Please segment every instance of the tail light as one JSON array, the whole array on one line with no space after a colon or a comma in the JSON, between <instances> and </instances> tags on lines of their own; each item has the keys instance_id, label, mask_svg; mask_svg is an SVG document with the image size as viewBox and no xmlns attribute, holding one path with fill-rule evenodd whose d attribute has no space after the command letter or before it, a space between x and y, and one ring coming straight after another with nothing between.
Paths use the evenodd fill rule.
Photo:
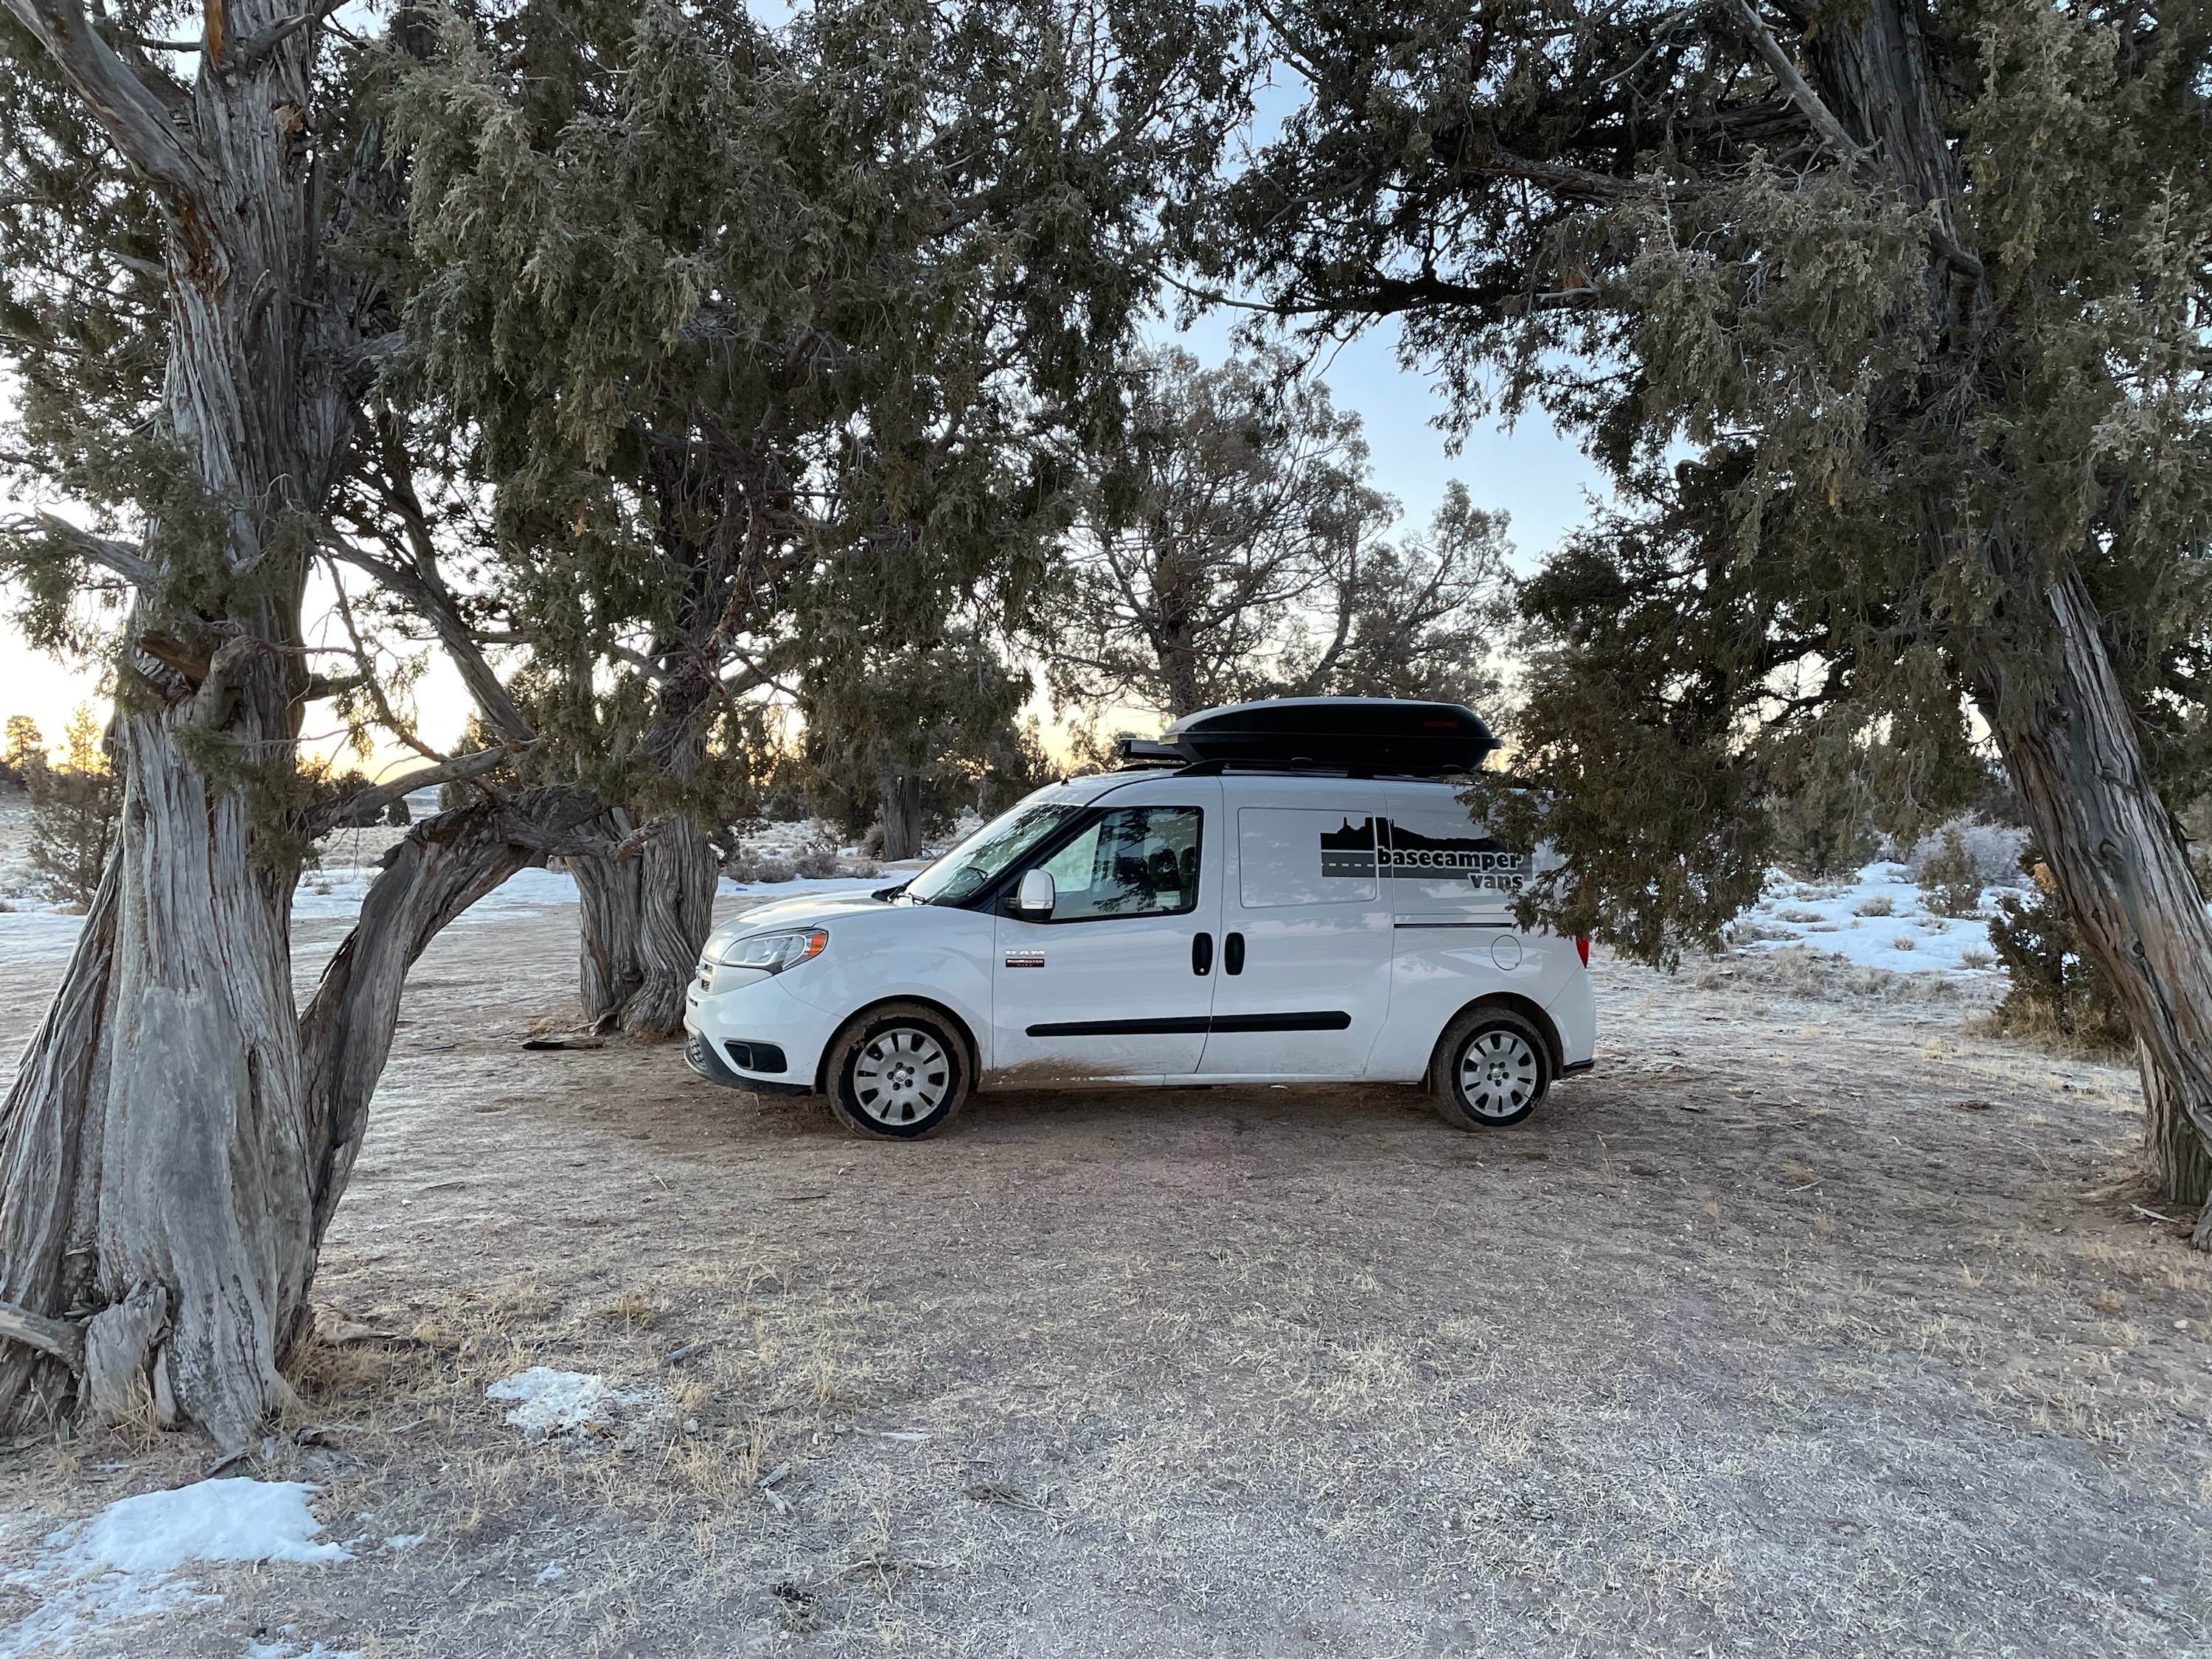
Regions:
<instances>
[{"instance_id":1,"label":"tail light","mask_svg":"<svg viewBox=\"0 0 2212 1659\"><path fill-rule=\"evenodd\" d=\"M1589 936L1577 936L1575 942L1578 956L1583 965L1587 968L1589 960L1590 948L1590 941Z\"/></svg>"}]
</instances>

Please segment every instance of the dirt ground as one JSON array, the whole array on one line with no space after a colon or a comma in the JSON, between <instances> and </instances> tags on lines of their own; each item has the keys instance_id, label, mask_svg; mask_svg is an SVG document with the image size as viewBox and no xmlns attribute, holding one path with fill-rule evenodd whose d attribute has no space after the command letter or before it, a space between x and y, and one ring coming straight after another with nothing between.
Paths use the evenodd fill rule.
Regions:
<instances>
[{"instance_id":1,"label":"dirt ground","mask_svg":"<svg viewBox=\"0 0 2212 1659\"><path fill-rule=\"evenodd\" d=\"M118 1655L239 1656L257 1641L385 1656L854 1654L1046 1656L2180 1655L2212 1652L2212 1265L2132 1207L2133 1075L1972 1036L1968 1003L1916 1001L1765 964L1667 977L1600 961L1601 1061L1518 1128L1470 1135L1397 1091L1200 1091L981 1097L937 1140L869 1145L838 1132L817 1103L722 1092L690 1077L674 1047L526 1053L522 1036L572 1016L573 916L559 910L448 933L421 963L366 1149L325 1257L319 1293L374 1336L317 1348L296 1377L308 1412L249 1472L314 1481L334 1536L373 1535L349 1564L191 1570L221 1600L103 1638ZM0 1453L0 1571L23 1564L53 1520L200 1474L206 1454L182 1437L109 1435ZM647 1398L581 1444L526 1445L484 1387L533 1364L593 1373ZM0 963L0 1031L26 1034L60 964ZM308 973L338 928L303 925ZM0 1588L0 1627L28 1612L26 1591Z\"/></svg>"}]
</instances>

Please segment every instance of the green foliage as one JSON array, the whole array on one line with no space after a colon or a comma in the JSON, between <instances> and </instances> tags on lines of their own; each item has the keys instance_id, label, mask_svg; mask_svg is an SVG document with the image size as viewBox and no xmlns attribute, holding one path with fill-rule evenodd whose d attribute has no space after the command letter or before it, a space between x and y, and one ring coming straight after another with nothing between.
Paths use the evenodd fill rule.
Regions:
<instances>
[{"instance_id":1,"label":"green foliage","mask_svg":"<svg viewBox=\"0 0 2212 1659\"><path fill-rule=\"evenodd\" d=\"M1984 884L1979 866L1966 844L1960 829L1952 825L1944 830L1939 847L1923 860L1917 879L1925 908L1940 915L1960 918L1978 914Z\"/></svg>"},{"instance_id":2,"label":"green foliage","mask_svg":"<svg viewBox=\"0 0 2212 1659\"><path fill-rule=\"evenodd\" d=\"M1870 765L1870 744L1864 724L1851 710L1839 708L1784 733L1770 749L1768 811L1774 862L1800 878L1819 880L1855 872L1876 854L1878 807Z\"/></svg>"},{"instance_id":3,"label":"green foliage","mask_svg":"<svg viewBox=\"0 0 2212 1659\"><path fill-rule=\"evenodd\" d=\"M1462 420L1540 407L1583 438L1612 480L1620 509L1560 550L1522 593L1524 628L1539 648L1514 763L1535 787L1516 816L1577 863L1536 896L1562 927L1634 911L1616 942L1663 957L1751 897L1778 830L1759 810L1832 708L1869 723L1885 814L1938 821L1986 788L1962 705L1999 727L2048 688L2049 589L2078 575L2095 608L2163 787L2212 773L2203 710L2212 676L2212 176L2200 164L2212 12L2187 0L2128 14L1998 0L1891 1L1749 26L1729 7L1685 11L1664 0L1568 10L1528 0L1468 11L1436 0L1345 5L1294 0L1264 13L1309 97L1214 204L1194 257L1322 331L1399 317L1405 360L1435 370ZM1778 83L1755 32L1771 28L1808 79L1809 97ZM1814 122L1812 100L1864 153L1848 156Z\"/></svg>"},{"instance_id":4,"label":"green foliage","mask_svg":"<svg viewBox=\"0 0 2212 1659\"><path fill-rule=\"evenodd\" d=\"M1992 949L2008 975L2009 988L1992 1018L1998 1030L2039 1038L2056 1036L2101 1049L2121 1050L2132 1046L2132 1031L2107 976L2082 954L2079 936L2059 902L2049 867L2032 862L2034 887L2031 896L2002 895L1989 927Z\"/></svg>"},{"instance_id":5,"label":"green foliage","mask_svg":"<svg viewBox=\"0 0 2212 1659\"><path fill-rule=\"evenodd\" d=\"M799 746L797 777L812 810L854 836L896 815L902 806L916 810L918 826L934 834L964 809L988 815L1044 781L1045 763L1035 726L1020 718L1030 684L972 629L953 627L934 640L816 665L802 690L798 708L805 722ZM912 849L894 849L891 856L908 856Z\"/></svg>"},{"instance_id":6,"label":"green foliage","mask_svg":"<svg viewBox=\"0 0 2212 1659\"><path fill-rule=\"evenodd\" d=\"M784 691L813 664L882 655L886 633L917 649L955 605L984 594L1006 623L1025 611L1071 507L1061 453L1116 416L1099 386L1155 283L1160 192L1204 175L1237 107L1218 12L1194 3L1139 9L1093 0L818 5L771 29L734 3L687 8L624 1L448 17L435 55L402 82L398 120L416 144L406 366L392 390L472 434L462 461L493 490L492 553L482 577L534 651L528 699L551 758L619 799L723 822L749 808L732 793L731 708Z\"/></svg>"},{"instance_id":7,"label":"green foliage","mask_svg":"<svg viewBox=\"0 0 2212 1659\"><path fill-rule=\"evenodd\" d=\"M42 753L23 763L23 775L30 799L28 856L50 896L79 904L88 904L99 885L118 830L123 806L123 783L102 753L100 731L89 708L80 704L65 724L60 754L49 761ZM10 754L15 735L11 720Z\"/></svg>"}]
</instances>

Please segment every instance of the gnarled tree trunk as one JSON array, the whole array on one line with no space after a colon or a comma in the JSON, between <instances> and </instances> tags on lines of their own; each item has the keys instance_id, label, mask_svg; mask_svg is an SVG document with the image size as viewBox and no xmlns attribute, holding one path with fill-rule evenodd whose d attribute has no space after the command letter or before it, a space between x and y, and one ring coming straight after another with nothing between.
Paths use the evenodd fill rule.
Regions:
<instances>
[{"instance_id":1,"label":"gnarled tree trunk","mask_svg":"<svg viewBox=\"0 0 2212 1659\"><path fill-rule=\"evenodd\" d=\"M2120 998L2136 1036L2147 1112L2147 1160L2167 1200L2202 1206L2194 1243L2212 1250L2212 930L2175 822L2151 781L2129 702L2100 636L2098 614L2077 572L2057 575L1998 531L1983 546L2017 611L1990 641L1964 640L1959 649L1978 708L1994 733L2066 910ZM1980 254L1964 245L1967 215L1957 155L1947 139L1918 15L1908 0L1875 0L1842 26L1808 31L1804 46L1812 86L1792 88L1790 68L1751 6L1741 7L1744 24L1763 41L1779 78L1826 140L1856 153L1854 165L1885 169L1904 198L1931 214L1929 295L1944 341L1970 341L1991 306ZM1942 538L1966 533L1942 501L1931 502L1929 520Z\"/></svg>"},{"instance_id":2,"label":"gnarled tree trunk","mask_svg":"<svg viewBox=\"0 0 2212 1659\"><path fill-rule=\"evenodd\" d=\"M388 1056L406 969L442 927L518 870L543 859L539 848L602 811L587 791L546 787L426 819L386 854L356 925L333 957L304 1013L293 1014L288 947L273 955L289 975L276 994L258 974L212 984L194 941L219 936L186 924L150 962L130 891L145 871L121 857L112 866L57 1000L33 1041L0 1118L0 1303L83 1328L79 1364L27 1342L0 1345L0 1423L50 1420L75 1405L101 1417L150 1400L162 1419L198 1422L223 1446L244 1444L267 1409L289 1396L277 1365L311 1323L308 1297L322 1240L356 1158L370 1101ZM188 879L161 915L188 921L196 896Z\"/></svg>"},{"instance_id":3,"label":"gnarled tree trunk","mask_svg":"<svg viewBox=\"0 0 2212 1659\"><path fill-rule=\"evenodd\" d=\"M580 995L586 1017L603 1030L618 1025L626 1034L642 1038L666 1037L682 1030L686 990L713 923L713 904L719 876L719 859L705 831L690 816L678 813L625 860L589 857L574 861L580 896Z\"/></svg>"},{"instance_id":4,"label":"gnarled tree trunk","mask_svg":"<svg viewBox=\"0 0 2212 1659\"><path fill-rule=\"evenodd\" d=\"M921 854L923 843L922 780L917 774L886 773L880 789L881 820L884 833L884 858L893 860L912 860Z\"/></svg>"},{"instance_id":5,"label":"gnarled tree trunk","mask_svg":"<svg viewBox=\"0 0 2212 1659\"><path fill-rule=\"evenodd\" d=\"M2168 1200L2203 1206L2193 1242L2212 1249L2212 928L2177 825L2149 780L2132 712L2100 636L2098 617L2079 577L2069 576L2050 589L2051 647L2044 659L2025 665L2036 677L1994 684L1979 697L2063 904L2089 952L2109 977L2136 1036L2147 1114L2148 1163Z\"/></svg>"},{"instance_id":6,"label":"gnarled tree trunk","mask_svg":"<svg viewBox=\"0 0 2212 1659\"><path fill-rule=\"evenodd\" d=\"M318 15L289 0L237 0L215 11L190 93L167 102L96 32L77 0L3 0L146 185L164 221L170 309L161 426L185 475L148 499L198 503L149 527L144 551L96 543L93 554L136 585L112 740L125 794L119 844L52 1008L31 1041L0 1119L0 1296L14 1331L82 1328L81 1376L70 1376L70 1345L0 1340L0 1425L79 1404L109 1413L148 1394L162 1417L201 1424L223 1445L241 1445L287 1389L277 1369L280 1346L302 1319L319 1229L336 1199L388 1036L398 972L440 916L492 878L441 878L427 839L385 873L347 959L360 989L317 1011L303 1035L292 994L289 921L302 815L290 805L300 717L311 689L299 616L308 550L350 445L374 337L392 327L368 265L325 255L361 215L392 210L399 187L373 120L349 159L319 155ZM421 21L404 12L394 29L419 48Z\"/></svg>"},{"instance_id":7,"label":"gnarled tree trunk","mask_svg":"<svg viewBox=\"0 0 2212 1659\"><path fill-rule=\"evenodd\" d=\"M619 1027L623 1012L644 981L639 951L641 929L643 866L641 860L580 856L570 862L578 889L580 949L579 996L586 1020L603 1032ZM619 808L608 814L600 829L617 842L635 828L629 813Z\"/></svg>"}]
</instances>

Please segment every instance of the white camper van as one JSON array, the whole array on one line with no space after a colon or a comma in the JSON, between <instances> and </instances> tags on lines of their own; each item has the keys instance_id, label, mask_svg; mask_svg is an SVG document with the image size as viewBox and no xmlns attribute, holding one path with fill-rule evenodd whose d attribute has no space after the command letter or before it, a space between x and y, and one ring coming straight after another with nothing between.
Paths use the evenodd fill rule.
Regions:
<instances>
[{"instance_id":1,"label":"white camper van","mask_svg":"<svg viewBox=\"0 0 2212 1659\"><path fill-rule=\"evenodd\" d=\"M1511 911L1529 863L1475 826L1445 774L1471 772L1496 742L1472 712L1456 705L1365 699L1287 699L1206 711L1177 722L1159 743L1125 744L1128 768L1036 792L902 885L866 895L795 897L733 917L710 934L687 999L687 1060L702 1076L737 1088L825 1095L836 1117L861 1134L915 1139L947 1122L972 1089L1117 1084L1161 1086L1353 1081L1425 1087L1447 1120L1470 1129L1518 1123L1541 1102L1553 1080L1590 1068L1595 1030L1585 943L1517 929Z\"/></svg>"}]
</instances>

